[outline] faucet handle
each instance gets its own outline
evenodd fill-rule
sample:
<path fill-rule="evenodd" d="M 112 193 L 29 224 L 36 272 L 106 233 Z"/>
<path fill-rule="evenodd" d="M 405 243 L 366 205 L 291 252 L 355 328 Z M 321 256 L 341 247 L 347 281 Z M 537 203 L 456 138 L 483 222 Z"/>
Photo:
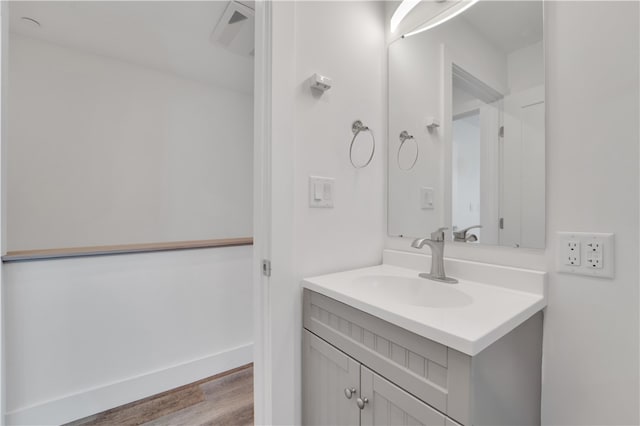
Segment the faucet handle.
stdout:
<path fill-rule="evenodd" d="M 478 228 L 482 228 L 482 225 L 474 225 L 464 229 L 455 231 L 453 233 L 454 241 L 466 242 L 467 240 L 467 233 L 472 229 Z M 476 239 L 477 241 L 477 237 L 474 236 Z"/>
<path fill-rule="evenodd" d="M 447 227 L 440 227 L 435 231 L 431 233 L 431 240 L 436 241 L 444 241 L 445 237 L 444 231 L 448 229 Z"/>

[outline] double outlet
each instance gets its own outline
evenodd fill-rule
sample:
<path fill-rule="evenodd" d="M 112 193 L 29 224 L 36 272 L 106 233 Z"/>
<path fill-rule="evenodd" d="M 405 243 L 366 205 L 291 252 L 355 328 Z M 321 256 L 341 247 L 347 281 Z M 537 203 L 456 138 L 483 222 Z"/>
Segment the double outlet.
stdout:
<path fill-rule="evenodd" d="M 599 242 L 587 242 L 584 250 L 586 257 L 585 261 L 588 268 L 592 269 L 594 268 L 599 269 L 603 269 L 603 245 Z M 566 253 L 565 264 L 571 266 L 581 266 L 583 260 L 582 253 L 583 252 L 582 243 L 580 240 L 566 240 Z"/>
<path fill-rule="evenodd" d="M 613 255 L 613 245 L 614 243 L 613 234 L 576 233 L 562 232 L 558 234 L 559 247 L 557 253 L 557 269 L 562 272 L 591 276 L 612 278 L 614 262 Z"/>

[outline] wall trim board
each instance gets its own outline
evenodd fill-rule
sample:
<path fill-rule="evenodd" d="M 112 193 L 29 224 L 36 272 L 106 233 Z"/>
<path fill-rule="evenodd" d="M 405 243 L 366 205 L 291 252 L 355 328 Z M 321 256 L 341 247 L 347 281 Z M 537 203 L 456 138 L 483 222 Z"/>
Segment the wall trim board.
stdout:
<path fill-rule="evenodd" d="M 253 362 L 253 344 L 251 343 L 208 356 L 129 378 L 89 389 L 62 397 L 12 411 L 6 414 L 6 424 L 13 425 L 56 424 L 62 424 L 82 418 L 188 384 Z"/>
<path fill-rule="evenodd" d="M 246 245 L 253 245 L 253 237 L 241 237 L 239 238 L 234 238 L 203 240 L 186 241 L 159 243 L 128 244 L 120 245 L 65 248 L 27 250 L 15 251 L 10 251 L 2 257 L 2 262 L 60 258 L 90 256 L 136 253 L 163 251 L 193 249 L 203 248 L 226 247 Z"/>

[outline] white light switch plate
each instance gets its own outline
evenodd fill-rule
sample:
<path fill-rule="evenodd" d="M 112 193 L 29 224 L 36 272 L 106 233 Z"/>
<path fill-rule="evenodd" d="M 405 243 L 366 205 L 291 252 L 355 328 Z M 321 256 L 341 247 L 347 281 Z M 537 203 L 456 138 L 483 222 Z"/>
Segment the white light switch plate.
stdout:
<path fill-rule="evenodd" d="M 558 272 L 605 278 L 614 278 L 614 234 L 608 233 L 557 232 L 556 263 Z"/>
<path fill-rule="evenodd" d="M 420 187 L 420 203 L 422 209 L 434 209 L 434 192 L 433 188 L 429 187 Z"/>
<path fill-rule="evenodd" d="M 309 176 L 309 207 L 316 208 L 334 208 L 334 179 L 330 178 L 314 176 Z"/>

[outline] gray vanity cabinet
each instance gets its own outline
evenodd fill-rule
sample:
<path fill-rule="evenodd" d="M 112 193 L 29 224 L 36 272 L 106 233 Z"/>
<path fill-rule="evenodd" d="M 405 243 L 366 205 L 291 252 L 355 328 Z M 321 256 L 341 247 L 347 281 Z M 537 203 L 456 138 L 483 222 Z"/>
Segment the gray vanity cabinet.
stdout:
<path fill-rule="evenodd" d="M 303 424 L 323 426 L 330 425 L 387 425 L 402 426 L 406 425 L 445 426 L 445 416 L 367 368 L 305 329 L 303 335 Z"/>
<path fill-rule="evenodd" d="M 304 322 L 302 367 L 303 371 L 303 425 L 438 425 L 442 426 L 527 425 L 540 425 L 542 314 L 538 313 L 473 357 L 416 334 L 321 294 L 305 289 L 303 315 Z"/>
<path fill-rule="evenodd" d="M 361 370 L 361 393 L 368 398 L 369 402 L 361 414 L 361 425 L 373 425 L 377 426 L 388 425 L 402 426 L 417 425 L 434 425 L 445 426 L 446 417 L 429 406 L 362 365 Z"/>

